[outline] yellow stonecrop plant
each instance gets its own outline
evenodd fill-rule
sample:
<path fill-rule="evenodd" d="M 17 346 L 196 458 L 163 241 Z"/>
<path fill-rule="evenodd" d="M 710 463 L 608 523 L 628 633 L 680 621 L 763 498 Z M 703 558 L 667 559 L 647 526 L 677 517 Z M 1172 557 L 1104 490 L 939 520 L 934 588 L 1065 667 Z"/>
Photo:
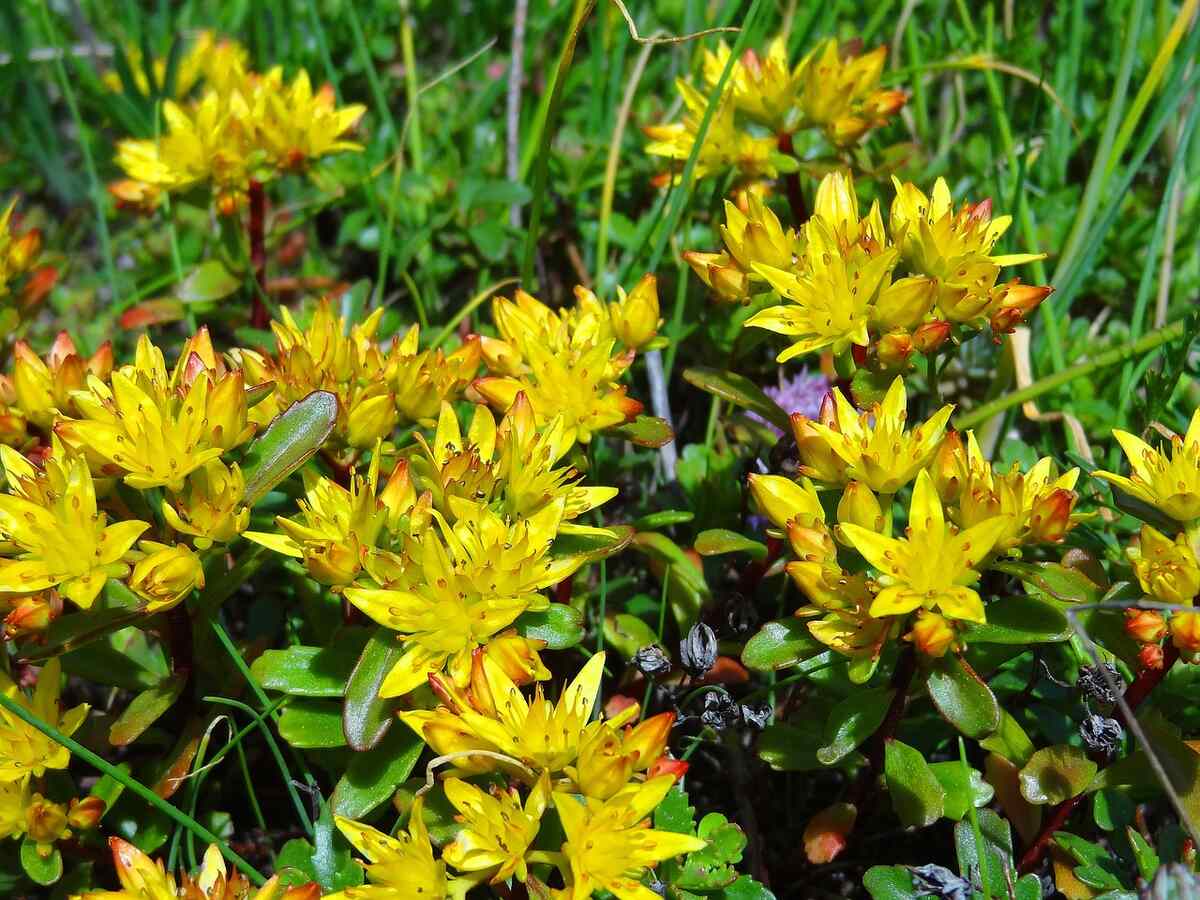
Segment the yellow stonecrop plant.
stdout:
<path fill-rule="evenodd" d="M 499 298 L 492 303 L 492 315 L 499 338 L 480 337 L 483 360 L 490 374 L 474 380 L 469 391 L 502 412 L 511 408 L 519 393 L 525 393 L 539 425 L 561 416 L 565 441 L 586 444 L 600 431 L 632 421 L 642 410 L 642 403 L 630 397 L 619 379 L 632 363 L 639 348 L 651 344 L 660 323 L 656 279 L 647 274 L 631 292 L 606 307 L 590 290 L 576 287 L 574 307 L 555 310 L 523 291 L 517 291 L 513 300 Z"/>
<path fill-rule="evenodd" d="M 703 89 L 682 78 L 675 82 L 686 110 L 682 121 L 643 128 L 650 140 L 645 152 L 681 164 L 691 156 L 710 99 L 728 65 L 729 74 L 696 158 L 694 177 L 703 178 L 733 170 L 742 179 L 774 178 L 782 171 L 795 171 L 796 142 L 806 140 L 823 141 L 827 150 L 838 156 L 858 144 L 868 132 L 884 125 L 898 112 L 907 98 L 903 91 L 879 87 L 887 50 L 884 46 L 861 54 L 854 44 L 825 40 L 793 66 L 789 63 L 785 35 L 771 41 L 764 56 L 751 48 L 730 63 L 731 50 L 723 41 L 715 51 L 703 50 L 700 60 Z"/>
<path fill-rule="evenodd" d="M 0 341 L 6 341 L 17 332 L 50 291 L 57 279 L 57 270 L 51 266 L 37 266 L 41 257 L 42 239 L 40 230 L 33 228 L 20 229 L 15 217 L 16 201 L 14 197 L 0 215 Z"/>
<path fill-rule="evenodd" d="M 246 67 L 247 54 L 239 46 L 210 38 L 198 41 L 186 60 L 190 62 L 176 99 L 162 103 L 163 133 L 154 139 L 127 139 L 118 143 L 116 161 L 129 178 L 109 187 L 119 201 L 141 208 L 156 208 L 163 193 L 185 192 L 208 185 L 218 210 L 227 216 L 242 206 L 252 181 L 263 183 L 286 172 L 299 171 L 327 155 L 362 148 L 346 138 L 366 110 L 360 103 L 338 108 L 332 86 L 326 85 L 314 91 L 307 72 L 300 70 L 289 82 L 278 66 L 263 74 Z M 195 100 L 182 100 L 201 80 L 204 86 Z"/>
<path fill-rule="evenodd" d="M 945 406 L 926 421 L 907 429 L 907 393 L 901 379 L 896 378 L 882 401 L 858 412 L 836 388 L 816 421 L 797 413 L 792 417 L 797 459 L 797 479 L 771 474 L 750 476 L 750 491 L 761 513 L 787 542 L 794 558 L 786 570 L 809 603 L 797 612 L 817 640 L 852 660 L 851 675 L 861 681 L 869 677 L 886 641 L 902 635 L 926 655 L 939 656 L 960 643 L 963 625 L 986 622 L 986 608 L 976 586 L 984 569 L 1005 554 L 1019 554 L 1022 547 L 1060 542 L 1074 524 L 1076 469 L 1057 476 L 1052 459 L 1041 459 L 1026 473 L 1015 466 L 1001 473 L 985 460 L 971 431 L 965 444 L 956 432 L 944 432 L 953 407 Z M 895 495 L 912 488 L 904 532 L 893 521 Z M 836 492 L 836 523 L 829 522 L 818 491 Z M 850 563 L 852 552 L 869 564 L 866 573 Z"/>
<path fill-rule="evenodd" d="M 936 353 L 950 336 L 960 339 L 989 326 L 995 335 L 1011 332 L 1042 302 L 1052 289 L 1020 283 L 1019 278 L 998 284 L 1001 269 L 1041 259 L 1045 254 L 992 255 L 992 249 L 1010 225 L 1011 216 L 992 217 L 990 200 L 954 209 L 945 180 L 939 178 L 930 197 L 910 183 L 895 182 L 896 193 L 886 225 L 877 200 L 862 219 L 853 178 L 841 172 L 831 172 L 818 184 L 812 217 L 794 234 L 783 229 L 776 215 L 759 200 L 749 200 L 746 213 L 727 202 L 725 225 L 720 229 L 727 249 L 718 253 L 690 252 L 684 257 L 720 301 L 746 303 L 765 293 L 784 301 L 758 310 L 744 324 L 782 334 L 792 342 L 777 356 L 780 362 L 823 351 L 846 356 L 855 347 L 866 356 L 869 348 L 884 371 L 904 371 L 913 352 Z"/>

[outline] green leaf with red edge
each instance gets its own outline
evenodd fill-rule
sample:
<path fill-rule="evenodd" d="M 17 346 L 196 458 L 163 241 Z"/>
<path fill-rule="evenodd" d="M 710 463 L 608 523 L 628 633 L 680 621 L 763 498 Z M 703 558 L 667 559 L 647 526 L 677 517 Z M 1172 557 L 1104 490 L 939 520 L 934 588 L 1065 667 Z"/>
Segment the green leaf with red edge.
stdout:
<path fill-rule="evenodd" d="M 1053 562 L 1028 563 L 1020 562 L 1001 562 L 993 564 L 991 568 L 1020 578 L 1023 583 L 1059 601 L 1074 603 L 1097 603 L 1102 599 L 1106 589 L 1091 580 L 1079 570 Z"/>
<path fill-rule="evenodd" d="M 392 728 L 374 749 L 353 755 L 331 796 L 330 802 L 333 813 L 352 819 L 362 819 L 387 802 L 400 784 L 409 777 L 425 745 L 421 739 L 408 728 Z"/>
<path fill-rule="evenodd" d="M 765 623 L 747 642 L 742 651 L 741 660 L 749 668 L 759 671 L 772 671 L 790 667 L 812 657 L 822 651 L 824 646 L 812 636 L 803 620 L 794 617 Z"/>
<path fill-rule="evenodd" d="M 291 406 L 272 421 L 264 432 L 250 445 L 242 465 L 242 471 L 245 478 L 245 502 L 251 506 L 300 467 L 318 451 L 333 430 L 338 414 L 338 401 L 335 395 L 326 391 L 314 391 Z"/>
<path fill-rule="evenodd" d="M 623 438 L 639 446 L 658 449 L 674 440 L 675 435 L 669 423 L 664 419 L 651 416 L 640 415 L 632 421 L 606 430 L 605 433 L 612 436 Z"/>
<path fill-rule="evenodd" d="M 383 738 L 395 720 L 395 712 L 399 704 L 398 698 L 380 698 L 379 693 L 381 684 L 403 654 L 403 647 L 391 630 L 381 627 L 372 632 L 347 683 L 342 718 L 345 738 L 352 748 L 361 752 L 374 748 Z"/>
<path fill-rule="evenodd" d="M 175 703 L 187 682 L 186 675 L 176 673 L 164 679 L 153 687 L 138 694 L 110 727 L 109 740 L 113 746 L 126 746 L 136 740 Z"/>
<path fill-rule="evenodd" d="M 936 821 L 943 815 L 947 792 L 920 751 L 896 739 L 887 739 L 885 746 L 885 778 L 893 809 L 903 825 L 925 827 Z"/>

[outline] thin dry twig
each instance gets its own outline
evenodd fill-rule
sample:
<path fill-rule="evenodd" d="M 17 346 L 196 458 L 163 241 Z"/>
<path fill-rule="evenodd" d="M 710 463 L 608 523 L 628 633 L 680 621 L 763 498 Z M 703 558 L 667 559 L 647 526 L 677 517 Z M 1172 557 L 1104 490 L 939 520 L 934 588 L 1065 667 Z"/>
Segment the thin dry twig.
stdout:
<path fill-rule="evenodd" d="M 717 33 L 738 33 L 741 29 L 736 27 L 728 26 L 715 27 L 680 36 L 663 35 L 658 33 L 649 37 L 641 37 L 634 21 L 622 0 L 612 0 L 621 13 L 626 22 L 630 36 L 635 42 L 645 45 L 672 44 L 683 43 Z"/>

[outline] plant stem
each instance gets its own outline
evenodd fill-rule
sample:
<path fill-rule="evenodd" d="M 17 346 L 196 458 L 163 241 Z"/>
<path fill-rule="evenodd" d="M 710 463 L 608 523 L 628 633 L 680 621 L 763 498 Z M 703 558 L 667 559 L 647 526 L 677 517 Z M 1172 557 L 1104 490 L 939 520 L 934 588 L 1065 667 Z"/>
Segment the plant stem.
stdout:
<path fill-rule="evenodd" d="M 784 179 L 785 188 L 792 214 L 794 227 L 798 227 L 808 219 L 807 207 L 802 191 L 798 172 L 788 172 Z M 791 132 L 778 135 L 778 152 L 794 157 L 795 153 Z"/>
<path fill-rule="evenodd" d="M 271 320 L 263 299 L 265 294 L 266 280 L 265 219 L 265 192 L 263 184 L 255 178 L 249 181 L 249 208 L 248 227 L 250 250 L 250 259 L 256 286 L 252 301 L 251 326 L 260 329 L 267 328 Z"/>
<path fill-rule="evenodd" d="M 194 819 L 160 797 L 124 770 L 113 765 L 92 751 L 36 716 L 10 696 L 0 693 L 0 707 L 19 718 L 65 748 L 72 754 L 113 779 L 204 841 L 217 846 L 221 854 L 257 886 L 263 885 L 266 880 L 251 864 L 235 852 L 219 837 Z"/>
<path fill-rule="evenodd" d="M 1055 833 L 1064 827 L 1076 808 L 1086 796 L 1081 793 L 1056 805 L 1041 830 L 1022 856 L 1018 866 L 1019 873 L 1026 874 L 1038 866 L 1048 849 Z M 1178 659 L 1178 650 L 1169 642 L 1165 647 L 1162 666 L 1156 669 L 1143 669 L 1125 691 L 1123 698 L 1130 711 L 1135 711 L 1151 692 L 1163 679 Z"/>
<path fill-rule="evenodd" d="M 1097 355 L 1091 360 L 1054 373 L 1038 380 L 1025 388 L 1010 392 L 1004 396 L 976 408 L 955 420 L 954 427 L 961 431 L 971 428 L 1010 408 L 1034 399 L 1050 391 L 1104 368 L 1118 364 L 1152 350 L 1181 337 L 1185 331 L 1183 320 L 1149 333 L 1137 340 Z"/>

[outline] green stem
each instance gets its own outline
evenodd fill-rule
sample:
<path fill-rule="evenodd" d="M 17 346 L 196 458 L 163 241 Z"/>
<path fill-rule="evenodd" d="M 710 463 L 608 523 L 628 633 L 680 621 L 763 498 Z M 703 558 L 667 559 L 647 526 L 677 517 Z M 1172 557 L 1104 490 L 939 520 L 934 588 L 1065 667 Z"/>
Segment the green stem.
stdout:
<path fill-rule="evenodd" d="M 173 805 L 167 802 L 123 770 L 113 765 L 89 749 L 31 713 L 10 696 L 0 693 L 0 706 L 7 712 L 17 717 L 66 749 L 72 754 L 116 781 L 177 823 L 205 841 L 217 846 L 222 855 L 258 887 L 267 881 L 251 864 L 235 852 L 215 834 Z"/>
<path fill-rule="evenodd" d="M 1140 339 L 1097 355 L 1090 361 L 1053 373 L 1025 387 L 976 408 L 955 420 L 954 425 L 960 431 L 974 427 L 1003 411 L 1036 398 L 1050 391 L 1100 370 L 1123 362 L 1155 349 L 1184 335 L 1184 321 L 1179 321 L 1173 324 L 1149 333 Z"/>
<path fill-rule="evenodd" d="M 402 13 L 401 36 L 402 53 L 405 70 L 406 95 L 411 121 L 409 136 L 412 170 L 419 173 L 423 168 L 423 141 L 418 104 L 419 96 L 417 70 L 414 47 L 412 18 L 408 2 L 404 0 L 401 4 Z"/>

